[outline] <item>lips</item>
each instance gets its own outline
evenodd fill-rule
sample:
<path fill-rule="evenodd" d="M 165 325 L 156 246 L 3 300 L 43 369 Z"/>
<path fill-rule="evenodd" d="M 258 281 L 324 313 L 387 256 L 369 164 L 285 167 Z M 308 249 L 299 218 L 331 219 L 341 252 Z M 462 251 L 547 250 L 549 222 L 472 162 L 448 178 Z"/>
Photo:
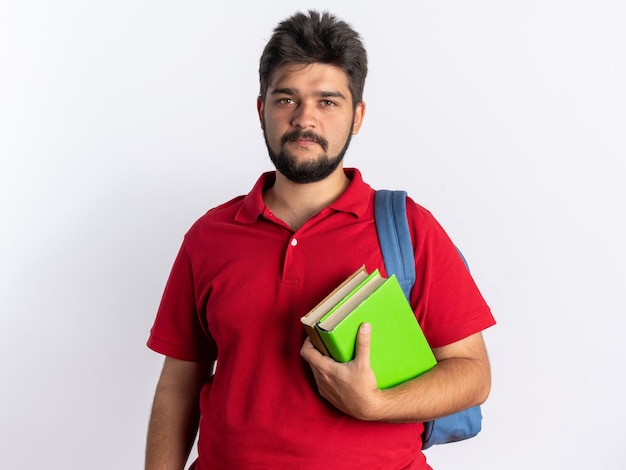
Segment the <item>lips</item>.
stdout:
<path fill-rule="evenodd" d="M 300 144 L 298 145 L 307 146 L 318 143 L 313 140 L 307 139 L 298 139 L 293 142 Z"/>

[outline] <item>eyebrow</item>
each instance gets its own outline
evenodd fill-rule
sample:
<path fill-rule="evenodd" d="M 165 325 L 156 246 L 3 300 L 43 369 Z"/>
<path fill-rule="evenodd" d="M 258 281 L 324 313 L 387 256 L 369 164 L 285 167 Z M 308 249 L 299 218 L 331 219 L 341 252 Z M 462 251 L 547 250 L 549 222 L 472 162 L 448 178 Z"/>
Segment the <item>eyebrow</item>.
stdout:
<path fill-rule="evenodd" d="M 323 98 L 340 98 L 346 100 L 346 96 L 342 93 L 338 91 L 317 91 L 312 94 L 315 96 Z M 285 87 L 287 88 L 278 88 L 271 90 L 270 94 L 275 95 L 279 94 L 290 95 L 298 95 L 298 91 L 296 89 Z"/>

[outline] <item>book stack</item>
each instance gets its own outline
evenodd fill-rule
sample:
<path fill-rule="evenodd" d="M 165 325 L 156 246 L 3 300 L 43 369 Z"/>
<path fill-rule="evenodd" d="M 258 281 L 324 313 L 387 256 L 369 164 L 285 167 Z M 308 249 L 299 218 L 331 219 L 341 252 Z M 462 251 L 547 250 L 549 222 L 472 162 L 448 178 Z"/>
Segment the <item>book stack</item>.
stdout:
<path fill-rule="evenodd" d="M 367 322 L 372 326 L 370 357 L 370 363 L 377 380 L 378 388 L 383 389 L 392 387 L 418 376 L 435 366 L 436 359 L 395 276 L 384 278 L 377 269 L 369 274 L 363 265 L 335 289 L 300 320 L 312 342 L 319 351 L 339 362 L 348 362 L 354 358 L 357 333 L 361 324 Z"/>

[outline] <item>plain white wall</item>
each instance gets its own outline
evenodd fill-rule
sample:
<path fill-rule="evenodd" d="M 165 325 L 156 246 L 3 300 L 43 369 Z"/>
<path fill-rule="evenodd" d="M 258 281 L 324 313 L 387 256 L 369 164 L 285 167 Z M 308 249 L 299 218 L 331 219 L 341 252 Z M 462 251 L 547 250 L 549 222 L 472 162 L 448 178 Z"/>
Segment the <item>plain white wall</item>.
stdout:
<path fill-rule="evenodd" d="M 355 26 L 363 35 L 370 56 L 366 122 L 347 155 L 347 165 L 360 167 L 373 187 L 405 188 L 437 217 L 470 260 L 474 274 L 499 323 L 485 334 L 493 363 L 493 393 L 485 408 L 484 432 L 472 441 L 428 450 L 429 461 L 437 469 L 624 469 L 624 397 L 626 258 L 624 243 L 626 122 L 626 3 L 619 0 L 436 1 L 233 1 L 229 2 L 116 0 L 106 2 L 7 0 L 0 2 L 0 416 L 1 468 L 133 469 L 142 467 L 145 432 L 153 391 L 162 359 L 144 346 L 172 262 L 184 232 L 207 209 L 235 195 L 247 192 L 261 171 L 271 169 L 255 113 L 258 57 L 276 22 L 301 8 L 329 9 Z"/>

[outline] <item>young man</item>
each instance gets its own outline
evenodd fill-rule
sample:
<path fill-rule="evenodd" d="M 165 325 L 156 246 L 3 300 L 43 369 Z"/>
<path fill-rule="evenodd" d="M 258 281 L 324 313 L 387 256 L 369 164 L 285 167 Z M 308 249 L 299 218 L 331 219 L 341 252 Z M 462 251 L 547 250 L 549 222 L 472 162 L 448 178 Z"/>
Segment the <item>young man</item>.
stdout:
<path fill-rule="evenodd" d="M 490 369 L 480 332 L 495 321 L 448 237 L 428 211 L 409 200 L 407 209 L 414 246 L 418 280 L 411 295 L 411 304 L 439 363 L 432 370 L 400 386 L 380 391 L 369 364 L 369 339 L 377 332 L 363 324 L 359 333 L 355 360 L 342 364 L 320 354 L 306 338 L 299 319 L 360 265 L 385 272 L 374 223 L 373 192 L 356 169 L 343 169 L 342 160 L 352 136 L 359 131 L 366 111 L 362 96 L 367 67 L 366 54 L 358 34 L 333 16 L 311 12 L 292 16 L 278 26 L 263 53 L 260 68 L 261 93 L 256 105 L 269 153 L 277 171 L 262 175 L 250 193 L 210 210 L 189 229 L 175 262 L 147 345 L 166 357 L 155 395 L 148 437 L 146 469 L 182 469 L 199 426 L 198 458 L 194 464 L 196 470 L 217 469 L 429 469 L 421 449 L 422 422 L 484 402 L 490 390 Z"/>

